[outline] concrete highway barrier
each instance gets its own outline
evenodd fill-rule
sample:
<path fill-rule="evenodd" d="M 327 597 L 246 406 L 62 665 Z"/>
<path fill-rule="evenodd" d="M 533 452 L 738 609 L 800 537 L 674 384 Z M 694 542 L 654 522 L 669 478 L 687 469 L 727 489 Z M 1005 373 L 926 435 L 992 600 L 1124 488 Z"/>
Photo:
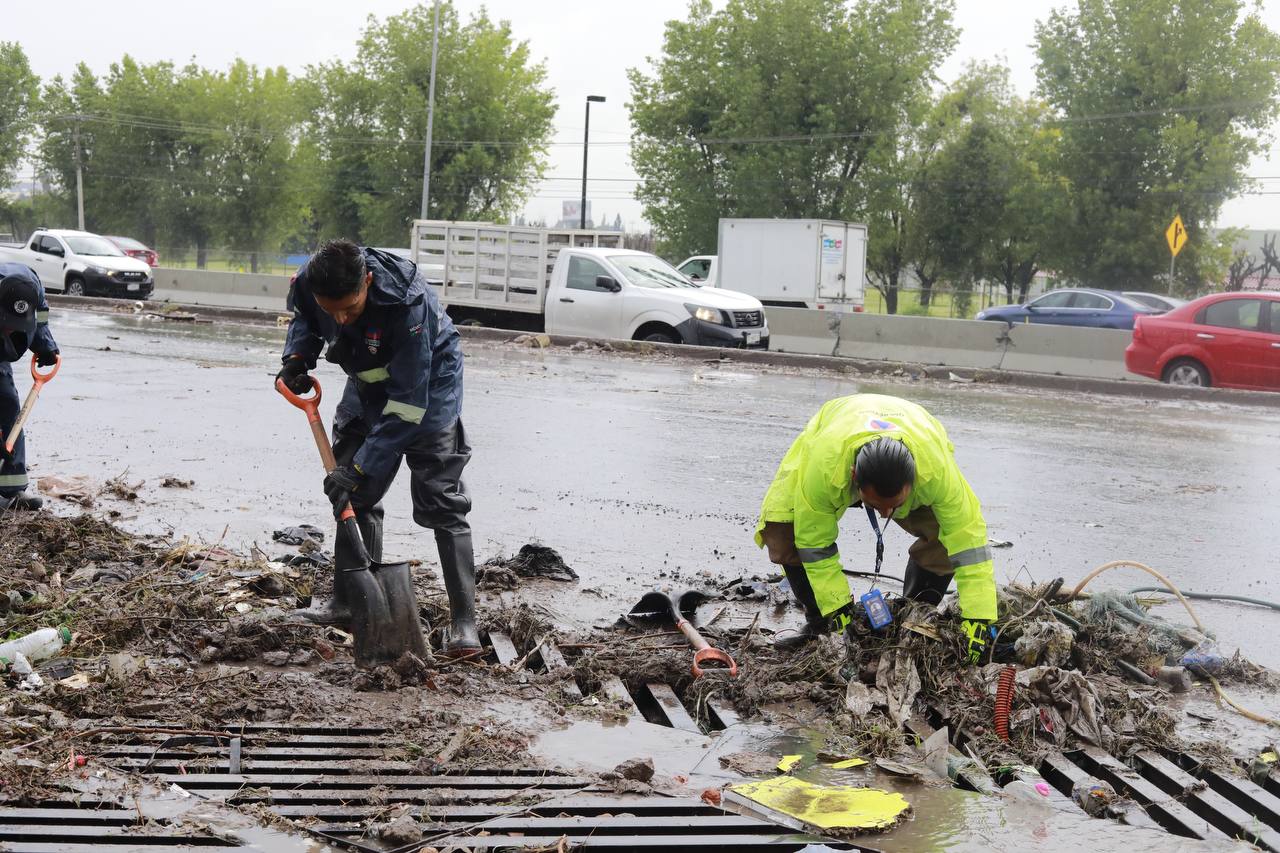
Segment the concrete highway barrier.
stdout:
<path fill-rule="evenodd" d="M 1152 381 L 1126 373 L 1122 356 L 1132 334 L 1124 331 L 1023 324 L 1011 327 L 997 322 L 781 308 L 767 310 L 772 349 L 785 352 L 976 369 L 1000 369 L 1105 379 L 1124 379 L 1140 382 Z M 223 272 L 159 267 L 155 271 L 155 300 L 215 307 L 284 311 L 289 282 L 289 276 Z"/>
<path fill-rule="evenodd" d="M 966 368 L 1015 370 L 1109 379 L 1148 380 L 1126 373 L 1123 356 L 1132 334 L 1128 331 L 1022 324 L 1011 327 L 997 322 L 857 313 L 839 314 L 823 311 L 772 308 L 767 311 L 771 335 L 771 347 L 781 351 Z"/>
<path fill-rule="evenodd" d="M 187 304 L 284 311 L 289 285 L 289 276 L 158 267 L 154 270 L 155 288 L 153 299 Z"/>

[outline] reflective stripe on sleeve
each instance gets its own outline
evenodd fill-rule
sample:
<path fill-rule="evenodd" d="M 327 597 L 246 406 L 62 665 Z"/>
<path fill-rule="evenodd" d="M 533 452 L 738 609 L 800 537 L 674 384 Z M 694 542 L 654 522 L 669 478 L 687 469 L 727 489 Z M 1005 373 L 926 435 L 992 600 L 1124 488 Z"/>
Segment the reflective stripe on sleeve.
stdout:
<path fill-rule="evenodd" d="M 36 311 L 36 318 L 37 324 L 48 324 L 49 312 L 46 310 L 42 311 Z"/>
<path fill-rule="evenodd" d="M 803 548 L 797 548 L 797 553 L 803 563 L 815 563 L 838 555 L 838 547 L 835 542 L 830 545 L 822 548 L 811 549 Z"/>
<path fill-rule="evenodd" d="M 404 421 L 415 425 L 420 424 L 426 413 L 427 409 L 392 400 L 388 400 L 383 410 L 383 415 L 394 415 Z"/>
<path fill-rule="evenodd" d="M 950 556 L 950 563 L 953 569 L 957 569 L 969 566 L 981 564 L 992 560 L 992 556 L 989 547 L 985 546 L 969 549 Z"/>
<path fill-rule="evenodd" d="M 389 370 L 385 367 L 378 367 L 358 372 L 355 377 L 359 380 L 368 383 L 387 381 L 390 377 Z"/>

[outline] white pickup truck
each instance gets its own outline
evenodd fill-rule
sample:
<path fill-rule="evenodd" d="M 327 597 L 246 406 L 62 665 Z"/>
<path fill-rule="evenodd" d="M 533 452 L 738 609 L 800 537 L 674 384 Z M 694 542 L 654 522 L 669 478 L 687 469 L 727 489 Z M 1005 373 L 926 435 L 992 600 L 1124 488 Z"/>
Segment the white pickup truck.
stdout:
<path fill-rule="evenodd" d="M 410 254 L 455 321 L 477 320 L 491 325 L 565 335 L 741 348 L 768 348 L 769 333 L 762 303 L 752 296 L 722 289 L 700 288 L 655 255 L 616 247 L 621 235 L 612 232 L 564 231 L 490 224 L 419 220 L 413 226 Z"/>
<path fill-rule="evenodd" d="M 50 229 L 36 229 L 26 243 L 12 244 L 0 243 L 0 260 L 25 264 L 36 272 L 45 289 L 78 296 L 99 295 L 116 297 L 145 299 L 153 293 L 154 283 L 151 268 L 146 262 L 128 256 L 106 238 L 82 231 Z"/>

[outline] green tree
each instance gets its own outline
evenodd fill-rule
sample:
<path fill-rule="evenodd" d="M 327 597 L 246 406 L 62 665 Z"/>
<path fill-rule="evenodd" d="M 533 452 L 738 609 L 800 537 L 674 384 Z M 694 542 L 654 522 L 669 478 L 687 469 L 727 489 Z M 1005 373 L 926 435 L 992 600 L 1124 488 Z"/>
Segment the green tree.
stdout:
<path fill-rule="evenodd" d="M 351 64 L 336 62 L 310 69 L 305 93 L 321 166 L 314 204 L 317 229 L 322 236 L 341 235 L 375 244 L 404 245 L 410 223 L 420 212 L 433 24 L 431 7 L 420 5 L 382 21 L 371 18 Z M 542 174 L 555 111 L 553 92 L 547 87 L 545 66 L 532 61 L 527 43 L 514 41 L 508 22 L 493 22 L 482 9 L 463 24 L 451 2 L 441 3 L 431 175 L 431 218 L 506 218 L 518 209 Z"/>
<path fill-rule="evenodd" d="M 25 53 L 18 43 L 0 42 L 0 188 L 7 187 L 13 181 L 17 166 L 24 156 L 33 126 L 39 91 L 39 79 L 32 71 Z"/>
<path fill-rule="evenodd" d="M 213 173 L 218 197 L 217 220 L 219 232 L 232 252 L 248 254 L 250 271 L 257 272 L 260 252 L 278 249 L 284 237 L 303 217 L 300 189 L 295 173 L 293 137 L 298 121 L 297 101 L 287 73 L 283 68 L 261 71 L 238 59 L 226 74 L 217 74 L 207 83 L 211 94 L 211 113 L 221 118 L 222 126 L 216 134 L 216 165 Z"/>
<path fill-rule="evenodd" d="M 1069 218 L 1056 241 L 1060 271 L 1079 281 L 1103 287 L 1148 287 L 1168 271 L 1169 254 L 1162 234 L 1176 212 L 1185 221 L 1191 240 L 1178 259 L 1179 276 L 1187 287 L 1197 287 L 1220 262 L 1223 253 L 1208 244 L 1205 226 L 1214 221 L 1223 202 L 1248 187 L 1245 169 L 1251 157 L 1262 150 L 1264 135 L 1277 116 L 1277 75 L 1280 70 L 1280 39 L 1259 20 L 1258 7 L 1232 0 L 1077 0 L 1073 9 L 1054 12 L 1036 28 L 1039 90 L 1060 118 L 1059 167 L 1067 181 Z"/>
<path fill-rule="evenodd" d="M 955 46 L 950 0 L 863 0 L 850 4 L 837 0 L 731 0 L 717 12 L 709 0 L 694 0 L 687 20 L 667 23 L 662 54 L 646 71 L 629 70 L 633 135 L 632 160 L 641 179 L 636 193 L 661 236 L 663 252 L 675 256 L 704 252 L 715 246 L 719 217 L 862 218 L 875 203 L 862 174 L 881 149 L 889 148 L 926 99 L 935 70 Z"/>
<path fill-rule="evenodd" d="M 934 112 L 944 142 L 938 154 L 917 178 L 919 203 L 914 229 L 935 260 L 936 278 L 945 276 L 959 293 L 970 293 L 983 280 L 1001 284 L 1009 301 L 1023 298 L 1058 234 L 1064 189 L 1052 170 L 1058 130 L 1044 125 L 1044 106 L 1015 96 L 1006 67 L 996 64 L 974 64 L 945 92 Z M 923 290 L 929 283 L 917 267 Z M 916 257 L 931 258 L 918 250 Z M 922 289 L 922 304 L 928 302 Z"/>

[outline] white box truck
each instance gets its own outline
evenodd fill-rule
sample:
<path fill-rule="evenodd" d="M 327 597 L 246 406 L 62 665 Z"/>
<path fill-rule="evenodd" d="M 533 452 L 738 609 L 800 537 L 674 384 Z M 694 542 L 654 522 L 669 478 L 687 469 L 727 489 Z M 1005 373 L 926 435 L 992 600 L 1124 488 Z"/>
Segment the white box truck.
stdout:
<path fill-rule="evenodd" d="M 828 220 L 795 220 L 740 218 L 722 218 L 719 223 L 717 255 L 692 256 L 679 264 L 677 269 L 705 287 L 726 287 L 758 297 L 766 306 L 797 307 L 843 311 L 862 311 L 864 295 L 867 236 L 866 225 Z"/>
<path fill-rule="evenodd" d="M 567 231 L 478 223 L 418 220 L 413 224 L 410 255 L 455 322 L 478 321 L 491 326 L 577 336 L 743 348 L 768 348 L 769 334 L 762 303 L 752 296 L 727 290 L 699 287 L 655 255 L 621 248 L 621 235 L 615 232 Z"/>

